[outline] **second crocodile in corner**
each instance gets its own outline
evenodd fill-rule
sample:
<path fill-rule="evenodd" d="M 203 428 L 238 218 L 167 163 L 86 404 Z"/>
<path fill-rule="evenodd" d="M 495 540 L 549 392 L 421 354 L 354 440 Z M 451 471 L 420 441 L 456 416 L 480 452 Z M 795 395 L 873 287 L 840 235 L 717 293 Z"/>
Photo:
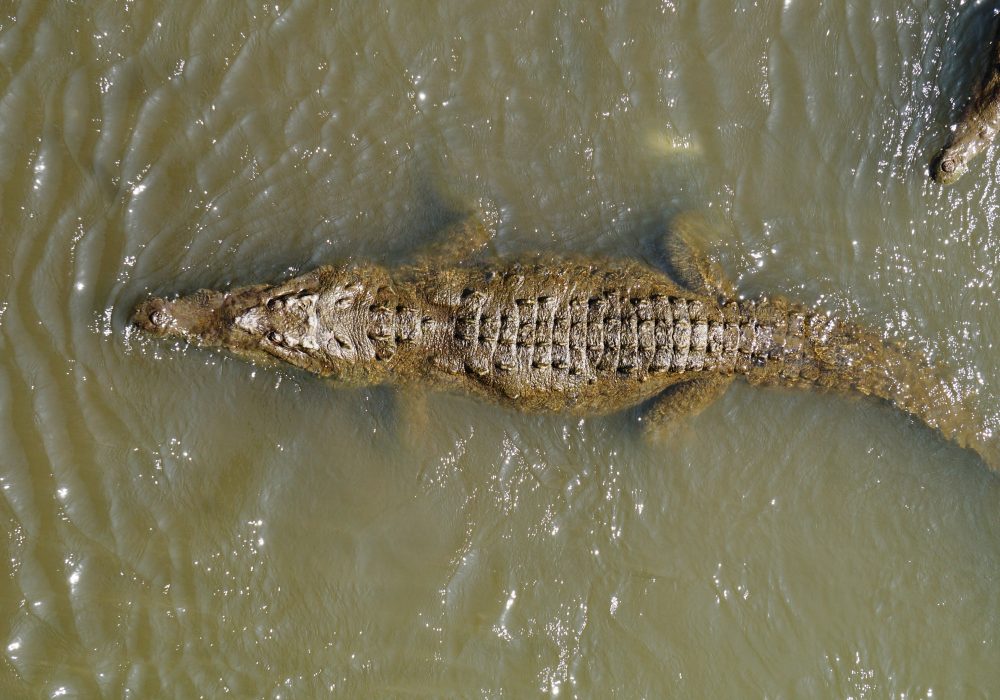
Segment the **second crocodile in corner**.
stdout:
<path fill-rule="evenodd" d="M 987 68 L 982 75 L 958 122 L 952 128 L 947 144 L 934 158 L 931 164 L 931 177 L 939 183 L 946 185 L 954 183 L 967 172 L 970 162 L 993 142 L 1000 131 L 1000 24 L 998 24 L 994 36 Z"/>
<path fill-rule="evenodd" d="M 132 323 L 153 335 L 178 337 L 199 345 L 221 347 L 254 362 L 281 362 L 353 385 L 416 383 L 471 393 L 526 411 L 556 411 L 580 415 L 605 414 L 649 401 L 642 420 L 653 429 L 708 406 L 739 376 L 753 384 L 817 388 L 880 398 L 962 446 L 976 451 L 993 470 L 999 466 L 997 444 L 964 403 L 946 373 L 872 330 L 781 299 L 743 300 L 713 274 L 711 265 L 688 245 L 693 217 L 681 217 L 667 244 L 669 273 L 633 260 L 563 259 L 542 262 L 466 264 L 467 260 L 491 235 L 474 217 L 455 225 L 439 247 L 407 267 L 391 270 L 371 263 L 322 267 L 282 282 L 143 301 L 135 311 Z"/>

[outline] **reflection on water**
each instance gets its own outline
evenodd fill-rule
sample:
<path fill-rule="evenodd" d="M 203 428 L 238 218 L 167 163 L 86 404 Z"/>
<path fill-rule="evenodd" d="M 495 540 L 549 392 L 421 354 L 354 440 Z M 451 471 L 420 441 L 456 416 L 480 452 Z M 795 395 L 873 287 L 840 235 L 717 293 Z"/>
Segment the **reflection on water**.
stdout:
<path fill-rule="evenodd" d="M 995 426 L 998 370 L 995 274 L 1000 248 L 995 148 L 956 186 L 944 190 L 927 179 L 927 165 L 959 110 L 992 31 L 981 7 L 942 2 L 705 3 L 487 3 L 478 1 L 417 7 L 392 3 L 61 4 L 26 2 L 0 10 L 0 227 L 1 519 L 10 564 L 0 579 L 0 690 L 4 697 L 263 697 L 457 695 L 966 697 L 997 689 L 998 482 L 975 458 L 879 406 L 825 396 L 737 387 L 660 446 L 642 442 L 630 414 L 584 420 L 520 415 L 455 396 L 429 396 L 424 414 L 389 389 L 335 390 L 310 377 L 246 365 L 206 351 L 144 341 L 124 327 L 131 305 L 148 294 L 264 279 L 350 255 L 400 263 L 426 243 L 449 213 L 485 196 L 502 210 L 498 253 L 562 249 L 643 256 L 671 213 L 707 209 L 720 224 L 711 251 L 746 293 L 782 293 L 876 325 L 958 368 L 962 391 L 975 391 Z"/>

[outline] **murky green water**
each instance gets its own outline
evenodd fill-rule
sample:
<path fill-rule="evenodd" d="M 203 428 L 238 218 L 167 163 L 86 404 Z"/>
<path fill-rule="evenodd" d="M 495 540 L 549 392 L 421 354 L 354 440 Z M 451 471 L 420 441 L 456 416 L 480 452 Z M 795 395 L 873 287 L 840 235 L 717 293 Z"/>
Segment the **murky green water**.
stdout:
<path fill-rule="evenodd" d="M 427 421 L 415 424 L 391 389 L 339 391 L 303 375 L 261 370 L 212 353 L 144 341 L 124 327 L 130 307 L 147 294 L 266 279 L 351 255 L 399 263 L 428 241 L 448 212 L 484 196 L 501 208 L 500 254 L 549 249 L 645 256 L 665 220 L 682 209 L 706 209 L 721 223 L 710 250 L 747 293 L 778 292 L 859 318 L 948 360 L 996 425 L 1000 369 L 996 271 L 1000 250 L 997 148 L 952 190 L 928 183 L 925 167 L 981 63 L 992 28 L 989 3 L 876 1 L 534 2 L 224 3 L 0 2 L 0 526 L 7 559 L 0 578 L 0 693 L 4 697 L 770 697 L 988 697 L 1000 692 L 1000 480 L 974 458 L 881 406 L 816 394 L 736 388 L 660 446 L 641 441 L 632 414 L 585 420 L 520 415 L 455 396 L 430 396 Z"/>

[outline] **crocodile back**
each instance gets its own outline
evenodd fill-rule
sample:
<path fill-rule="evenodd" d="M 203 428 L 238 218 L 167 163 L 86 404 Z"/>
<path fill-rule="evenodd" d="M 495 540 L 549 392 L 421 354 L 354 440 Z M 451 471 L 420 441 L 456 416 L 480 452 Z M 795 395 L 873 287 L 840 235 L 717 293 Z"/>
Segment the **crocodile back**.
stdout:
<path fill-rule="evenodd" d="M 711 338 L 709 317 L 722 317 L 716 301 L 684 290 L 658 271 L 636 262 L 601 263 L 558 260 L 527 264 L 447 270 L 424 280 L 426 297 L 448 308 L 445 315 L 452 320 L 444 334 L 441 363 L 468 388 L 528 410 L 554 410 L 587 413 L 607 413 L 638 402 L 694 372 L 717 368 L 709 358 L 711 349 L 722 349 L 721 325 L 717 338 Z"/>

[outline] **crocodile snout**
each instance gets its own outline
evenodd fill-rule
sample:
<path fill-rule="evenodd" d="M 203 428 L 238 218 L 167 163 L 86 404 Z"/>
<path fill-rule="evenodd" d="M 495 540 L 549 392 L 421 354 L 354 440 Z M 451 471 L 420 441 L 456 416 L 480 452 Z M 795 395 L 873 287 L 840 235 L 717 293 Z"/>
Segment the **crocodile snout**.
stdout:
<path fill-rule="evenodd" d="M 962 158 L 954 154 L 950 153 L 946 150 L 936 158 L 932 166 L 932 176 L 934 180 L 940 184 L 945 185 L 951 184 L 958 180 L 965 172 L 967 168 Z"/>
<path fill-rule="evenodd" d="M 163 334 L 168 330 L 172 317 L 166 309 L 167 302 L 160 298 L 152 298 L 139 304 L 132 315 L 131 322 L 134 326 L 152 334 Z"/>
<path fill-rule="evenodd" d="M 218 335 L 220 319 L 219 314 L 223 297 L 221 293 L 204 290 L 194 294 L 171 300 L 155 297 L 141 302 L 136 308 L 131 319 L 133 325 L 151 334 L 159 336 L 176 335 L 205 344 L 210 343 L 210 338 Z"/>

